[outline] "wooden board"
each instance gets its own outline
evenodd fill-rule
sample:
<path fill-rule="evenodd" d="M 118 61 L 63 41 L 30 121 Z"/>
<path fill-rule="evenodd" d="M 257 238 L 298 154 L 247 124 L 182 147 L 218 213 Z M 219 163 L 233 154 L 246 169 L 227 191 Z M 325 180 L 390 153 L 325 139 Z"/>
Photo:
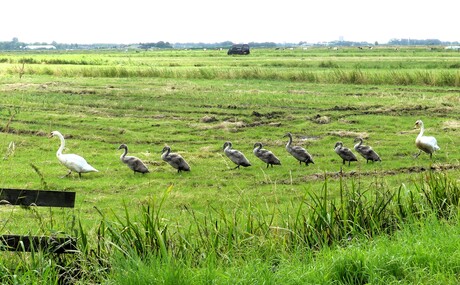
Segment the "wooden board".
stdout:
<path fill-rule="evenodd" d="M 0 204 L 22 205 L 25 206 L 38 206 L 61 207 L 68 207 L 73 208 L 75 201 L 75 192 L 50 191 L 42 190 L 9 189 L 0 188 Z"/>
<path fill-rule="evenodd" d="M 76 246 L 76 238 L 67 237 L 59 237 L 37 236 L 4 235 L 0 237 L 0 244 L 1 250 L 14 251 L 19 251 L 31 252 L 32 250 L 37 251 L 44 251 L 44 250 L 55 253 L 75 253 L 77 249 Z"/>

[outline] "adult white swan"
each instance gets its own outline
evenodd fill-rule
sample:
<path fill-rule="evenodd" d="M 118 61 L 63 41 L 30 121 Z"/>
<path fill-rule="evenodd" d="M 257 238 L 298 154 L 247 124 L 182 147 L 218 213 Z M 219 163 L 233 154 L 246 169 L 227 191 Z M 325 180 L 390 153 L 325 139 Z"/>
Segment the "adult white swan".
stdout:
<path fill-rule="evenodd" d="M 420 155 L 422 151 L 430 155 L 430 158 L 432 158 L 432 154 L 436 151 L 441 149 L 440 148 L 437 144 L 437 141 L 435 137 L 431 136 L 424 136 L 424 125 L 422 121 L 421 120 L 417 120 L 415 124 L 415 127 L 420 127 L 420 132 L 415 141 L 417 147 L 420 151 L 415 156 L 416 158 Z"/>
<path fill-rule="evenodd" d="M 58 136 L 61 142 L 60 146 L 56 153 L 56 155 L 61 164 L 67 167 L 69 170 L 68 174 L 62 177 L 68 176 L 74 171 L 78 173 L 81 179 L 81 173 L 94 172 L 99 172 L 87 162 L 84 158 L 78 155 L 74 154 L 63 154 L 62 152 L 65 147 L 65 140 L 63 135 L 58 131 L 52 131 L 50 137 Z"/>

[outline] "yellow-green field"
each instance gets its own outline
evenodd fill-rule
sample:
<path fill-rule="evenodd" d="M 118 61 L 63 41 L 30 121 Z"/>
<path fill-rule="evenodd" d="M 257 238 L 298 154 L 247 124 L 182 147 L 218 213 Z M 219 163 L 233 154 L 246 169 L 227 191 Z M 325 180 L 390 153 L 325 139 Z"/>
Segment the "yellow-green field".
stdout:
<path fill-rule="evenodd" d="M 0 156 L 0 187 L 77 192 L 75 209 L 1 207 L 2 232 L 20 234 L 49 234 L 60 232 L 72 235 L 76 227 L 75 221 L 80 221 L 90 240 L 95 239 L 102 217 L 124 216 L 127 210 L 133 218 L 139 215 L 140 208 L 161 201 L 166 190 L 171 189 L 161 208 L 163 222 L 171 230 L 190 227 L 195 223 L 190 211 L 199 218 L 210 215 L 231 216 L 255 206 L 263 217 L 272 217 L 272 227 L 287 227 L 284 217 L 298 215 L 299 204 L 322 192 L 327 182 L 328 199 L 340 198 L 340 189 L 355 189 L 357 184 L 364 189 L 416 189 L 417 182 L 431 170 L 444 173 L 458 183 L 460 175 L 459 153 L 460 105 L 460 57 L 458 53 L 441 49 L 427 50 L 423 48 L 361 50 L 352 48 L 339 50 L 314 48 L 306 50 L 255 50 L 248 56 L 227 56 L 225 51 L 141 51 L 0 53 Z M 67 136 L 65 153 L 79 154 L 100 172 L 60 178 L 68 171 L 55 158 L 60 139 L 47 137 L 55 129 Z M 354 139 L 359 136 L 377 151 L 383 162 L 368 163 L 356 153 L 359 161 L 344 165 L 333 149 L 336 141 L 342 141 L 346 147 L 353 148 Z M 413 127 L 417 119 L 424 121 L 426 135 L 435 136 L 441 149 L 430 158 L 426 153 L 415 159 L 413 155 L 418 152 L 414 142 L 420 130 Z M 151 170 L 148 174 L 135 174 L 119 161 L 122 151 L 117 149 L 122 142 L 129 146 L 129 154 L 141 158 Z M 306 148 L 314 159 L 315 164 L 301 166 L 285 149 L 287 131 L 293 134 L 294 144 Z M 161 151 L 165 145 L 184 156 L 192 171 L 180 173 L 161 160 Z M 235 166 L 224 154 L 222 147 L 227 140 L 245 154 L 253 166 L 232 170 Z M 269 168 L 252 153 L 254 142 L 261 142 L 281 160 L 282 165 Z M 38 174 L 31 165 L 38 167 Z"/>

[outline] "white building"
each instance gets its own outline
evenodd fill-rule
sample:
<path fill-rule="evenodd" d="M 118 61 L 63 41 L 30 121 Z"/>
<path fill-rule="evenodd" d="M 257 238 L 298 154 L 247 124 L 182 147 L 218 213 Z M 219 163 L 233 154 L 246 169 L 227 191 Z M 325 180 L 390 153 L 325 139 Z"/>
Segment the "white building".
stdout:
<path fill-rule="evenodd" d="M 56 47 L 52 45 L 28 45 L 24 47 L 24 49 L 37 50 L 49 50 L 56 49 Z"/>

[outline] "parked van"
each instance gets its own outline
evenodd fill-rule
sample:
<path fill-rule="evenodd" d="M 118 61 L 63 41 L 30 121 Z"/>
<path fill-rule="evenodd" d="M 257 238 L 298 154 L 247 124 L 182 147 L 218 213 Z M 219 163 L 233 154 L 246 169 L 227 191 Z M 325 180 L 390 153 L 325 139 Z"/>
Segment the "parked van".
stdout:
<path fill-rule="evenodd" d="M 250 54 L 250 49 L 248 44 L 235 44 L 228 50 L 227 54 L 230 55 L 235 54 L 246 55 Z"/>

